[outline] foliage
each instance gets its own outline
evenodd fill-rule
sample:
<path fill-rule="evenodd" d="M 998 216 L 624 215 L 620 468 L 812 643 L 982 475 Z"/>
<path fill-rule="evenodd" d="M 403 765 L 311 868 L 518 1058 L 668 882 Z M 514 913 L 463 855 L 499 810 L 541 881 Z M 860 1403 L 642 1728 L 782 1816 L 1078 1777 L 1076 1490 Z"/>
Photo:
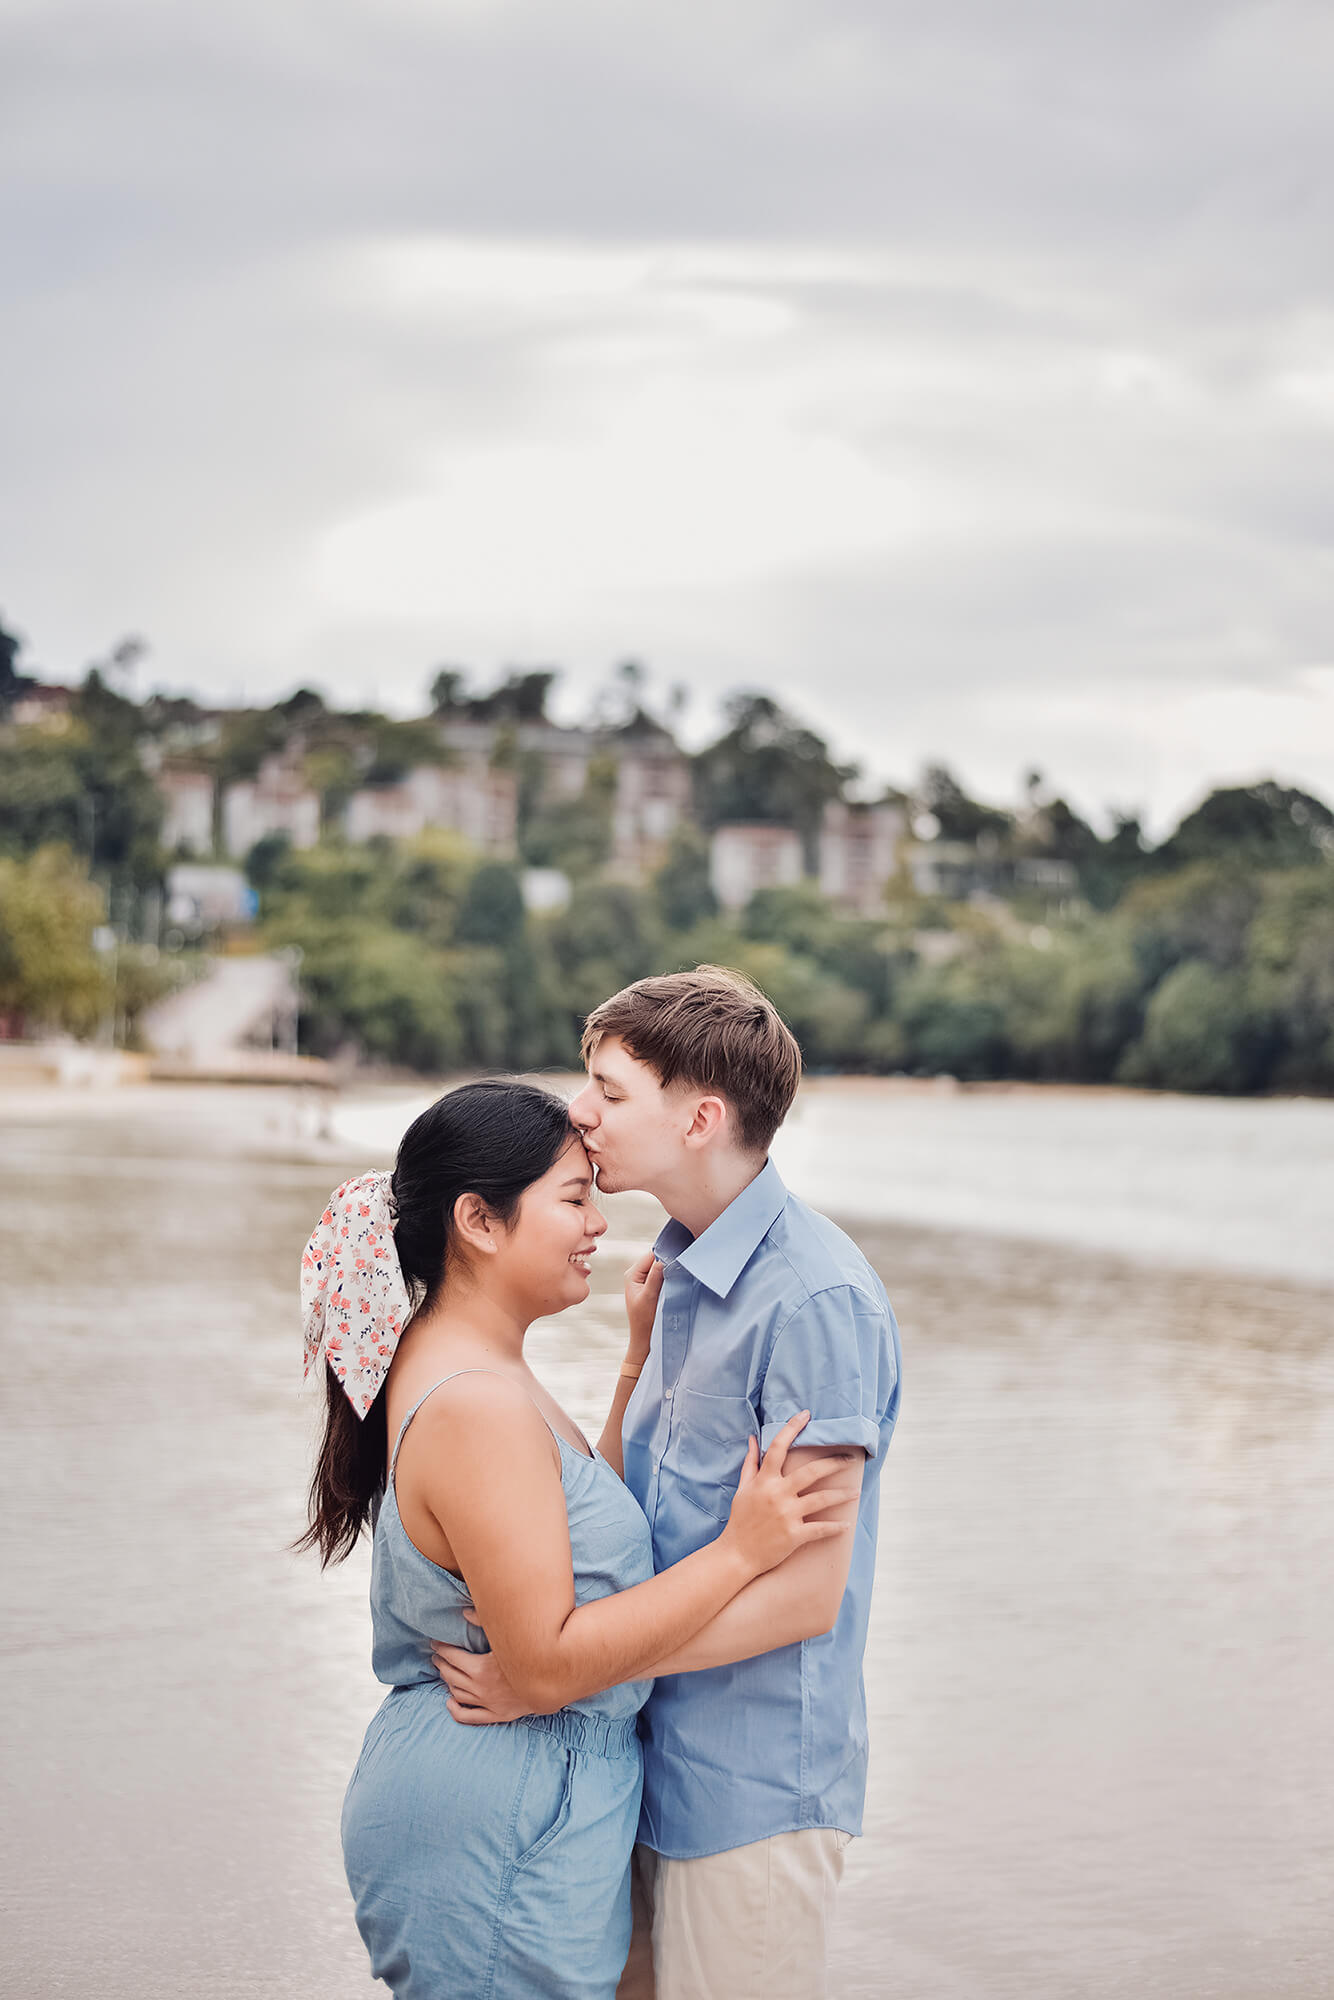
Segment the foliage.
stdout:
<path fill-rule="evenodd" d="M 946 766 L 932 765 L 925 770 L 918 791 L 919 803 L 938 823 L 941 839 L 973 843 L 984 833 L 998 837 L 1008 833 L 1012 823 L 1010 815 L 972 800 Z"/>
<path fill-rule="evenodd" d="M 110 994 L 107 972 L 93 948 L 92 932 L 104 915 L 102 897 L 77 857 L 65 846 L 43 846 L 25 860 L 0 858 L 0 1012 L 22 1016 L 31 1027 L 90 1033 L 104 1013 Z"/>
<path fill-rule="evenodd" d="M 503 946 L 517 941 L 524 928 L 525 914 L 519 878 L 513 867 L 504 863 L 484 863 L 472 874 L 460 909 L 456 934 L 462 943 Z"/>
<path fill-rule="evenodd" d="M 23 649 L 23 642 L 19 635 L 10 631 L 0 621 L 0 716 L 4 715 L 12 703 L 28 684 L 27 678 L 18 671 L 18 658 Z"/>
<path fill-rule="evenodd" d="M 1298 789 L 1267 781 L 1250 786 L 1216 789 L 1184 820 L 1159 852 L 1160 862 L 1173 867 L 1194 861 L 1224 857 L 1252 869 L 1303 867 L 1334 855 L 1334 812 L 1313 796 Z"/>
<path fill-rule="evenodd" d="M 414 768 L 445 764 L 450 760 L 450 755 L 433 723 L 417 720 L 402 721 L 379 719 L 373 728 L 371 761 L 362 775 L 362 782 L 373 785 L 399 784 Z"/>
<path fill-rule="evenodd" d="M 1147 984 L 1152 985 L 1185 959 L 1201 959 L 1219 970 L 1236 969 L 1244 962 L 1250 925 L 1259 907 L 1262 892 L 1260 877 L 1243 872 L 1234 863 L 1200 862 L 1174 874 L 1136 884 L 1121 901 L 1118 914 L 1129 927 L 1134 954 Z"/>
<path fill-rule="evenodd" d="M 975 800 L 944 764 L 928 768 L 908 808 L 921 845 L 903 855 L 880 915 L 854 916 L 821 896 L 814 867 L 825 806 L 843 798 L 853 769 L 835 763 L 824 740 L 763 692 L 733 696 L 721 735 L 691 760 L 695 822 L 678 827 L 654 880 L 639 887 L 607 878 L 623 750 L 670 733 L 644 706 L 645 670 L 627 660 L 600 698 L 597 746 L 578 797 L 551 797 L 542 730 L 553 672 L 516 669 L 486 693 L 471 692 L 462 669 L 441 667 L 431 683 L 432 714 L 409 721 L 331 709 L 308 688 L 269 708 L 215 715 L 177 697 L 127 695 L 140 645 L 127 641 L 87 675 L 66 718 L 54 703 L 50 725 L 15 725 L 12 703 L 27 686 L 17 635 L 0 625 L 0 1009 L 87 1033 L 113 1009 L 125 1027 L 178 973 L 152 949 L 163 865 L 155 768 L 187 752 L 225 785 L 281 754 L 322 799 L 326 840 L 299 853 L 282 836 L 259 841 L 246 861 L 269 944 L 302 946 L 305 1045 L 320 1052 L 349 1048 L 402 1067 L 537 1066 L 574 1061 L 583 1014 L 610 991 L 644 974 L 711 960 L 747 970 L 774 997 L 814 1067 L 1135 1083 L 1182 1090 L 1334 1090 L 1334 811 L 1307 793 L 1273 780 L 1215 790 L 1155 849 L 1130 811 L 1104 837 L 1033 770 L 1015 813 Z M 451 758 L 450 724 L 487 725 L 491 762 L 517 779 L 519 862 L 481 857 L 452 833 L 354 847 L 333 834 L 351 792 Z M 709 829 L 730 819 L 796 826 L 805 844 L 807 880 L 759 893 L 739 915 L 720 914 L 710 879 Z M 520 866 L 560 867 L 574 885 L 570 906 L 558 915 L 527 912 Z M 121 939 L 113 967 L 92 950 L 93 927 L 110 920 Z M 950 850 L 924 868 L 934 839 Z"/>
<path fill-rule="evenodd" d="M 960 959 L 936 966 L 918 966 L 903 980 L 894 1016 L 903 1034 L 907 1068 L 926 1074 L 949 1074 L 968 1081 L 1006 1074 L 1011 1066 L 1004 1011 L 996 999 L 989 996 L 983 971 L 974 961 Z"/>
<path fill-rule="evenodd" d="M 653 887 L 660 917 L 667 928 L 683 931 L 717 914 L 718 906 L 711 879 L 709 844 L 699 830 L 689 824 L 678 827 L 672 838 L 665 861 L 654 878 Z"/>
<path fill-rule="evenodd" d="M 598 756 L 589 759 L 583 789 L 577 797 L 546 802 L 530 793 L 528 807 L 520 828 L 520 849 L 528 866 L 560 868 L 574 879 L 592 874 L 608 857 L 611 851 L 617 768 L 612 757 Z M 524 772 L 520 769 L 520 785 L 524 784 Z"/>
<path fill-rule="evenodd" d="M 57 736 L 38 726 L 11 729 L 0 743 L 0 851 L 21 854 L 58 842 L 83 854 L 89 866 L 119 892 L 142 892 L 160 881 L 162 860 L 158 842 L 163 805 L 139 754 L 138 708 L 108 687 L 94 669 L 78 695 L 71 727 Z"/>
<path fill-rule="evenodd" d="M 1259 1056 L 1257 1027 L 1248 1008 L 1243 978 L 1238 972 L 1221 971 L 1198 958 L 1178 964 L 1163 980 L 1149 999 L 1142 1036 L 1127 1052 L 1118 1071 L 1123 1082 L 1164 1085 L 1184 1091 L 1237 1092 L 1254 1082 L 1254 1067 Z"/>
<path fill-rule="evenodd" d="M 693 774 L 696 815 L 706 830 L 728 821 L 790 823 L 801 832 L 809 850 L 813 847 L 825 804 L 841 797 L 844 786 L 855 773 L 855 767 L 834 764 L 824 740 L 801 724 L 767 694 L 751 693 L 733 697 L 725 706 L 726 732 L 694 759 Z"/>
<path fill-rule="evenodd" d="M 1270 879 L 1250 933 L 1253 992 L 1270 1011 L 1280 1040 L 1272 1080 L 1282 1087 L 1334 1090 L 1334 869 L 1327 865 Z"/>

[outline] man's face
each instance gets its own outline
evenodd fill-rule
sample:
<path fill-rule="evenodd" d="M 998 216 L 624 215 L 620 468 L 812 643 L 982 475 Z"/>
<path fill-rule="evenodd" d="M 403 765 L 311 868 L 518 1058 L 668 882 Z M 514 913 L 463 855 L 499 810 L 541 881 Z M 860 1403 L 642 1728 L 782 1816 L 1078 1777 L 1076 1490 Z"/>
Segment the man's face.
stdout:
<path fill-rule="evenodd" d="M 635 1189 L 652 1192 L 679 1173 L 689 1156 L 684 1137 L 692 1122 L 693 1108 L 689 1091 L 663 1086 L 653 1070 L 628 1052 L 618 1037 L 604 1037 L 589 1060 L 589 1079 L 570 1105 L 570 1117 L 583 1137 L 601 1192 L 614 1193 Z"/>

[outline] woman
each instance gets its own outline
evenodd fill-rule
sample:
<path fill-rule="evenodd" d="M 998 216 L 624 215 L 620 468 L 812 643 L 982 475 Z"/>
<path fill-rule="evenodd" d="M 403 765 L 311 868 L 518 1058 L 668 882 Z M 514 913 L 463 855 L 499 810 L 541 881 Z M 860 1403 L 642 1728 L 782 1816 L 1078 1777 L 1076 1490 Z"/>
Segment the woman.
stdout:
<path fill-rule="evenodd" d="M 635 1722 L 652 1664 L 692 1637 L 748 1582 L 805 1543 L 841 1530 L 811 1517 L 843 1496 L 807 1490 L 836 1466 L 826 1459 L 784 1478 L 783 1458 L 804 1417 L 792 1419 L 759 1466 L 753 1440 L 728 1524 L 715 1542 L 654 1577 L 648 1524 L 622 1483 L 527 1368 L 522 1347 L 529 1323 L 587 1298 L 589 1261 L 607 1224 L 593 1205 L 589 1160 L 560 1100 L 527 1084 L 493 1081 L 458 1088 L 421 1115 L 403 1137 L 393 1175 L 367 1175 L 335 1192 L 302 1260 L 308 1368 L 323 1355 L 329 1403 L 304 1539 L 327 1563 L 347 1555 L 377 1505 L 371 1584 L 375 1674 L 392 1689 L 372 1721 L 344 1803 L 343 1853 L 373 1971 L 403 2000 L 529 2000 L 534 1996 L 612 1996 L 629 1944 L 629 1859 L 638 1816 L 640 1771 Z M 473 1606 L 509 1681 L 541 1713 L 482 1731 L 455 1722 L 430 1656 L 433 1639 L 483 1647 L 463 1613 Z M 627 1282 L 628 1309 L 651 1324 L 661 1274 L 645 1259 Z"/>

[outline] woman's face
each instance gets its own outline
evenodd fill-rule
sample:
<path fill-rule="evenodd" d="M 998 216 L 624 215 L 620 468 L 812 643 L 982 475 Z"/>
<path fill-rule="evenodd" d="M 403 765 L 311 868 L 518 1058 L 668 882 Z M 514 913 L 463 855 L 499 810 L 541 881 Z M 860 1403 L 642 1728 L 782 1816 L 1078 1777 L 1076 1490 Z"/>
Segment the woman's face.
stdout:
<path fill-rule="evenodd" d="M 505 1261 L 530 1302 L 534 1317 L 551 1315 L 589 1297 L 589 1264 L 599 1238 L 607 1228 L 607 1218 L 592 1204 L 593 1172 L 581 1140 L 574 1134 L 549 1171 L 525 1191 L 505 1245 Z"/>

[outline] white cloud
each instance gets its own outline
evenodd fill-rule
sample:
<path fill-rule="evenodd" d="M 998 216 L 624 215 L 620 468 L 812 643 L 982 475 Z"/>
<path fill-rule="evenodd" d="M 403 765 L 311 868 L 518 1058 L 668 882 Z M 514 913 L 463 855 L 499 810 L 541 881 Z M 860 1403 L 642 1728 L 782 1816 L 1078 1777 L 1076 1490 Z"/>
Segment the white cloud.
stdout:
<path fill-rule="evenodd" d="M 1261 11 L 1213 0 L 1096 13 L 1024 0 L 1005 12 L 949 0 L 936 9 L 728 0 L 709 10 L 394 0 L 188 14 L 154 0 L 9 7 L 7 70 L 19 83 L 0 149 L 26 188 L 0 278 L 7 393 L 3 610 L 27 629 L 48 672 L 72 671 L 126 628 L 147 631 L 162 678 L 225 693 L 319 681 L 338 693 L 410 707 L 435 661 L 568 663 L 571 706 L 613 659 L 631 652 L 698 689 L 694 727 L 728 684 L 770 684 L 885 776 L 941 754 L 998 790 L 1035 760 L 1085 801 L 1143 802 L 1160 819 L 1216 776 L 1277 772 L 1334 792 L 1329 700 L 1334 310 L 1328 263 L 1330 16 L 1291 0 Z"/>

